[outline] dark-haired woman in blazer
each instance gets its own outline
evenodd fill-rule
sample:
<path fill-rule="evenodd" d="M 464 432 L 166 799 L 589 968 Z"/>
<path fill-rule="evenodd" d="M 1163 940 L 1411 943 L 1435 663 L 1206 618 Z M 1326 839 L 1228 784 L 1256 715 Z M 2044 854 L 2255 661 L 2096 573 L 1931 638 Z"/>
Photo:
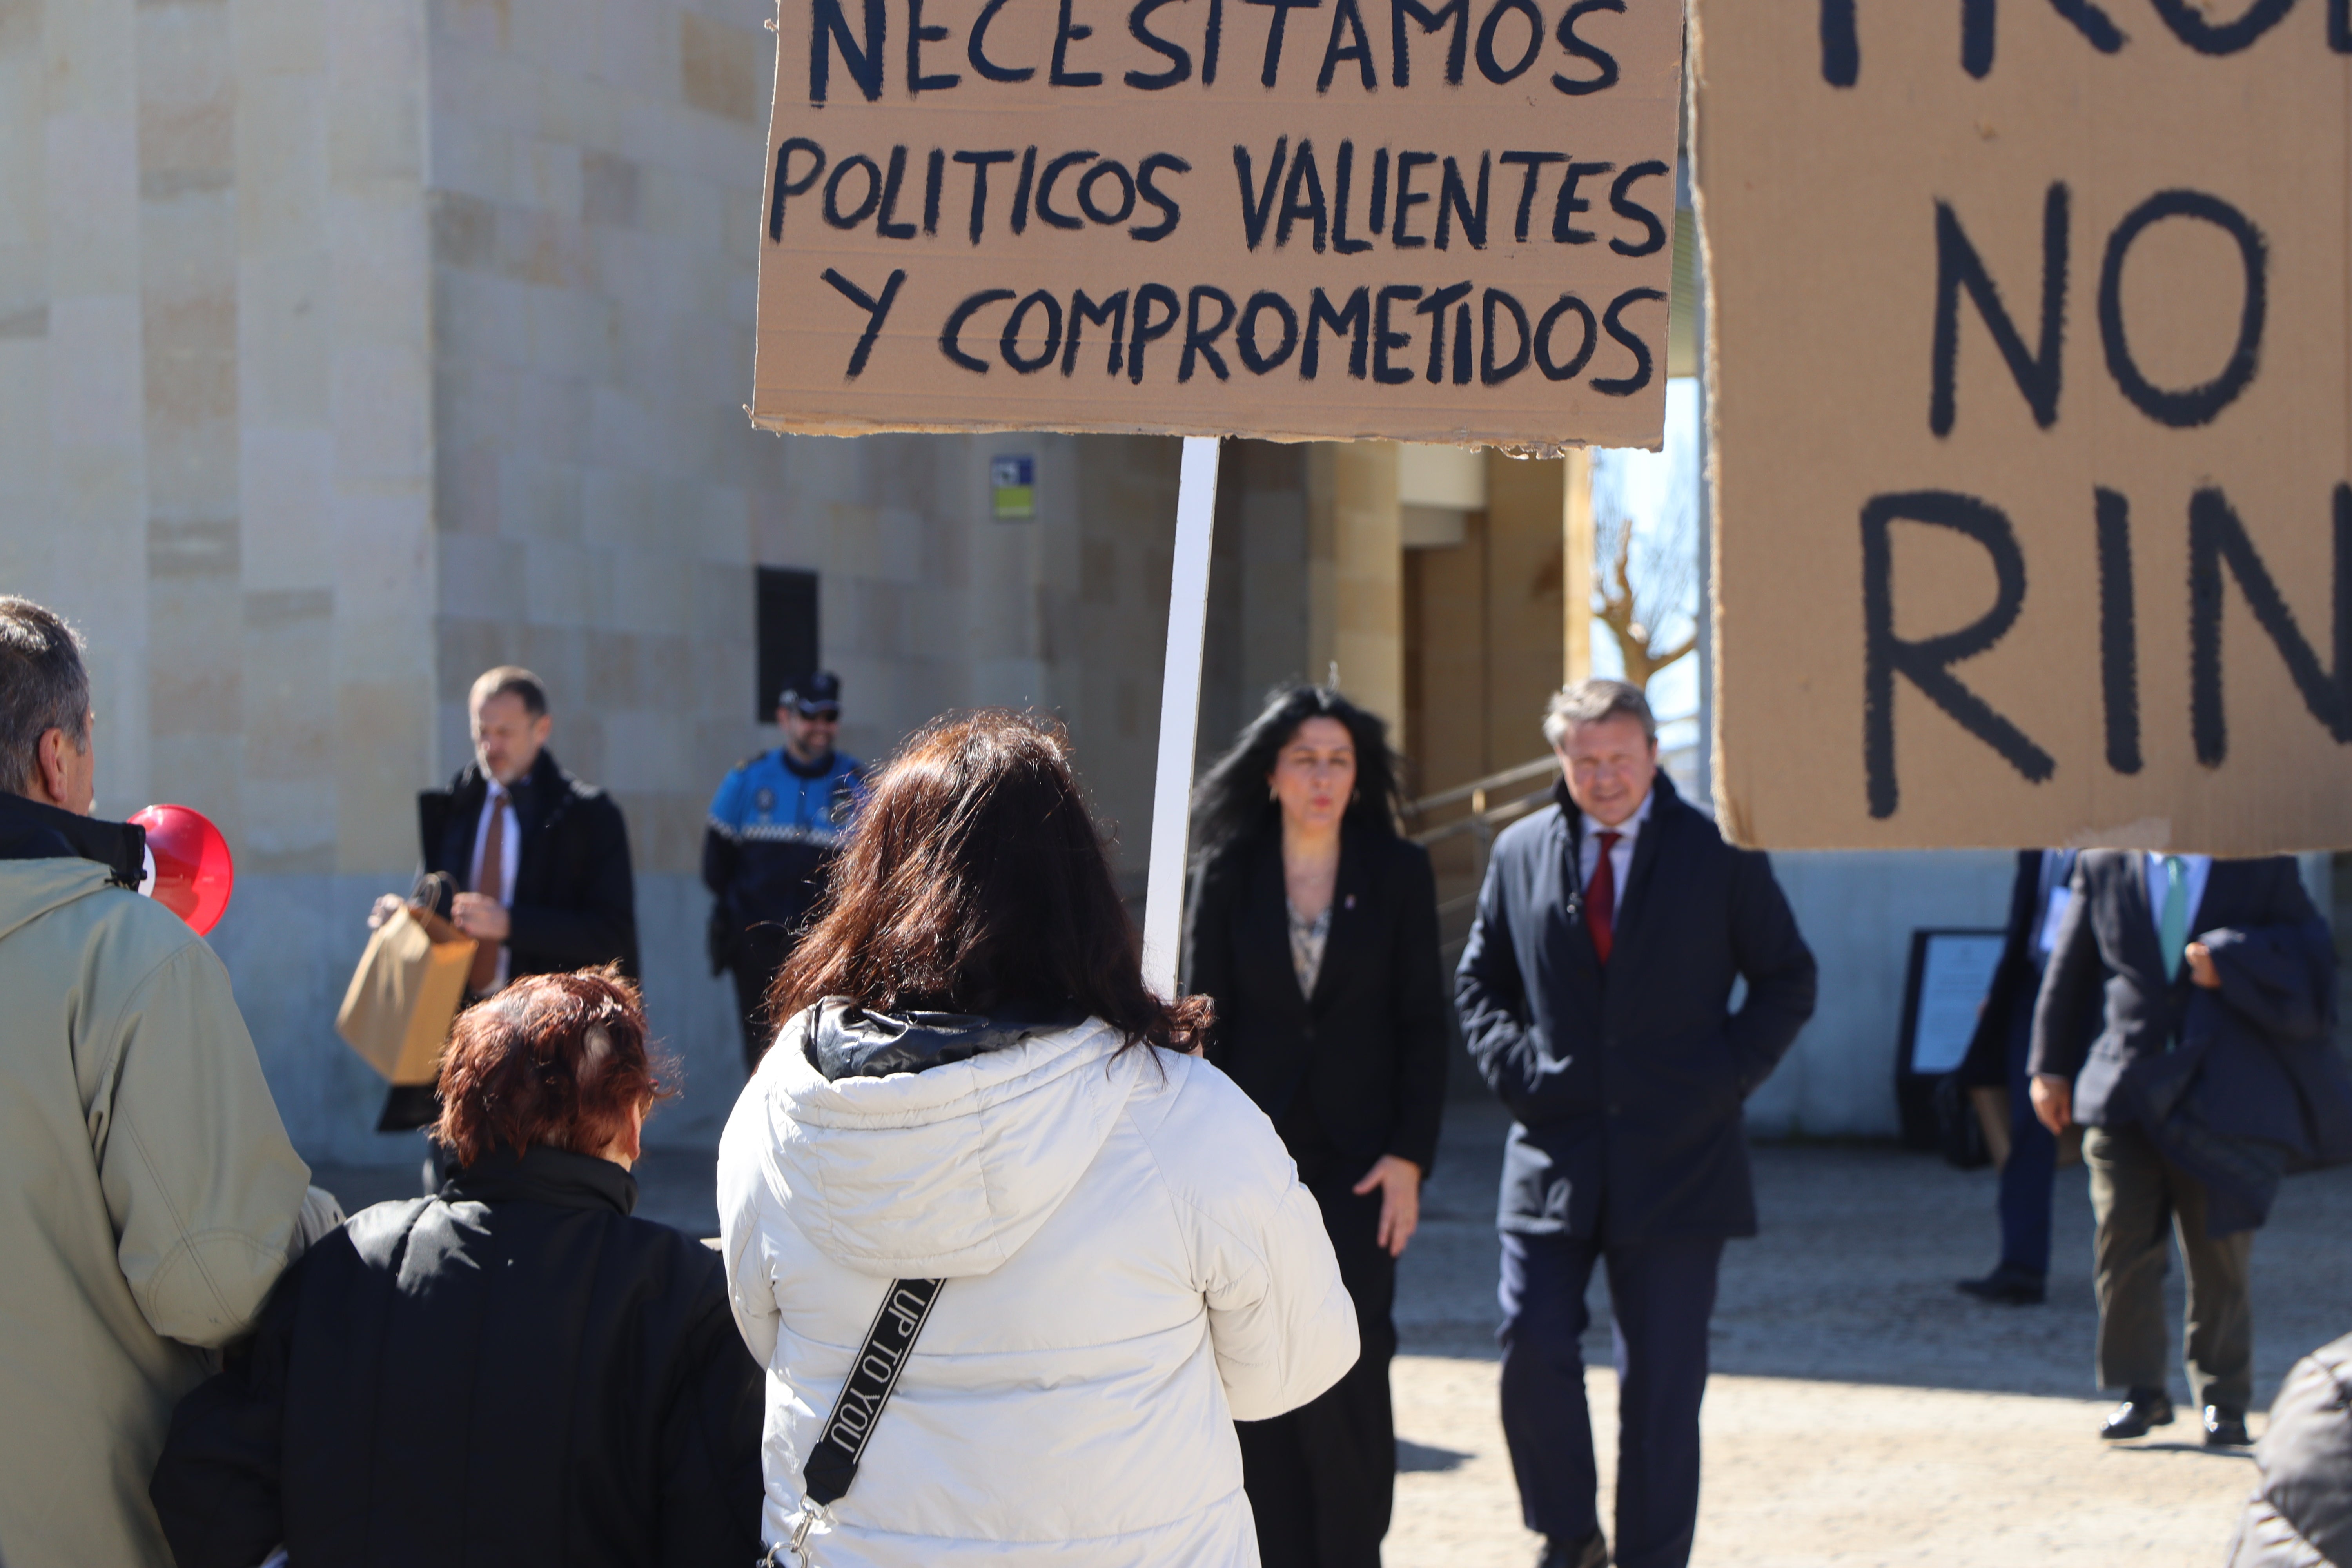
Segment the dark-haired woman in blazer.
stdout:
<path fill-rule="evenodd" d="M 1300 687 L 1278 695 L 1203 779 L 1195 802 L 1196 861 L 1183 945 L 1184 992 L 1212 996 L 1217 1015 L 1207 1053 L 1274 1121 L 1320 1208 L 1359 1317 L 1362 1358 L 1339 1384 L 1309 1405 L 1276 1420 L 1239 1425 L 1245 1479 L 1265 1568 L 1377 1568 L 1394 1493 L 1394 1436 L 1389 1383 L 1395 1265 L 1417 1226 L 1420 1184 L 1433 1161 L 1445 1085 L 1445 1006 L 1433 875 L 1427 853 L 1397 834 L 1398 778 L 1381 721 L 1326 689 Z"/>

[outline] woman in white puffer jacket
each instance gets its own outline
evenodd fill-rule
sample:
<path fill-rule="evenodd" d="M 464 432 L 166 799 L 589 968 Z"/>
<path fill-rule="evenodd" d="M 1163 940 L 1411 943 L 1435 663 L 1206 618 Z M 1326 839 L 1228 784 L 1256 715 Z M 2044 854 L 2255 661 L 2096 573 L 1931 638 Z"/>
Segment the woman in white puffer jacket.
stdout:
<path fill-rule="evenodd" d="M 824 913 L 780 978 L 772 999 L 785 1025 L 732 1113 L 719 1152 L 723 1246 L 738 1324 L 767 1371 L 764 1536 L 781 1564 L 797 1531 L 811 1568 L 926 1568 L 983 1560 L 992 1568 L 1243 1568 L 1259 1561 L 1233 1425 L 1295 1409 L 1336 1383 L 1358 1357 L 1357 1324 L 1317 1207 L 1265 1117 L 1220 1072 L 1187 1053 L 1209 1018 L 1205 1000 L 1160 1003 L 1140 983 L 1134 936 L 1056 731 L 1012 713 L 984 713 L 926 730 L 877 780 L 835 876 Z M 803 1470 L 894 1279 L 944 1280 L 844 1497 L 812 1510 Z"/>

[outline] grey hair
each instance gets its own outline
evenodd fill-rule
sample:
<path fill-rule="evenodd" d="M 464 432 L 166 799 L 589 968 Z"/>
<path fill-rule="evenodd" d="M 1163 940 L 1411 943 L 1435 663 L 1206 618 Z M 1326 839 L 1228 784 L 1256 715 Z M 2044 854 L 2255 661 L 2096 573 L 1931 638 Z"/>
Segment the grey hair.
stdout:
<path fill-rule="evenodd" d="M 1615 716 L 1630 716 L 1639 721 L 1648 742 L 1654 745 L 1658 734 L 1654 716 L 1641 689 L 1626 681 L 1597 677 L 1558 690 L 1547 703 L 1541 729 L 1547 742 L 1557 751 L 1573 725 L 1598 721 Z"/>
<path fill-rule="evenodd" d="M 29 599 L 0 595 L 0 786 L 23 791 L 37 774 L 40 740 L 51 728 L 62 731 L 79 752 L 89 749 L 90 700 L 88 674 L 81 657 L 82 638 L 63 618 Z"/>
<path fill-rule="evenodd" d="M 470 705 L 477 707 L 499 696 L 510 695 L 519 698 L 530 718 L 535 720 L 548 714 L 550 707 L 543 682 L 530 671 L 520 666 L 502 665 L 486 671 L 477 679 L 470 691 Z"/>

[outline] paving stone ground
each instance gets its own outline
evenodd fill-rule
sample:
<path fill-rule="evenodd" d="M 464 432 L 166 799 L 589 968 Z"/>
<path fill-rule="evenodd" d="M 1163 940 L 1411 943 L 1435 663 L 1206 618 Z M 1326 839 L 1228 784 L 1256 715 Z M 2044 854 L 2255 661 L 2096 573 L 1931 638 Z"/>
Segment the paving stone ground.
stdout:
<path fill-rule="evenodd" d="M 2092 1389 L 2091 1217 L 2081 1168 L 2059 1173 L 2050 1303 L 2039 1308 L 1990 1307 L 1953 1290 L 1953 1280 L 1989 1268 L 1997 1248 L 1992 1173 L 1957 1173 L 1932 1157 L 1884 1147 L 1781 1144 L 1755 1150 L 1762 1236 L 1727 1248 L 1705 1416 L 1705 1479 L 1695 1563 L 1698 1568 L 1899 1564 L 1936 1568 L 2107 1568 L 2114 1564 L 2218 1568 L 2255 1471 L 2248 1457 L 2204 1450 L 2187 1419 L 2143 1444 L 2103 1445 L 2095 1433 L 2109 1405 Z M 1398 1568 L 1527 1568 L 1539 1542 L 1521 1526 L 1496 1405 L 1493 1208 L 1504 1120 L 1488 1106 L 1454 1105 L 1421 1232 L 1400 1271 L 1402 1351 L 1393 1376 L 1403 1469 L 1385 1560 Z M 2294 1357 L 2352 1329 L 2352 1171 L 2293 1179 L 2252 1251 L 2258 1405 L 2266 1405 Z M 1605 1499 L 1613 1481 L 1613 1398 L 1604 1290 L 1596 1284 L 1587 1350 Z"/>
<path fill-rule="evenodd" d="M 2108 1405 L 2091 1386 L 2090 1216 L 2081 1168 L 2059 1173 L 2051 1302 L 2040 1308 L 1990 1307 L 1957 1293 L 1951 1282 L 1990 1268 L 1997 1247 L 1992 1173 L 1956 1173 L 1931 1156 L 1872 1145 L 1775 1144 L 1755 1151 L 1762 1237 L 1727 1247 L 1713 1340 L 1696 1568 L 1808 1568 L 1897 1564 L 1909 1568 L 2217 1568 L 2254 1473 L 2247 1457 L 2202 1450 L 2188 1420 L 2139 1445 L 2103 1446 L 2095 1432 Z M 1402 1351 L 1394 1371 L 1402 1472 L 1385 1560 L 1395 1568 L 1527 1568 L 1538 1541 L 1522 1528 L 1496 1413 L 1494 1205 L 1505 1119 L 1489 1104 L 1451 1105 L 1442 1159 L 1426 1194 L 1423 1227 L 1401 1268 L 1398 1315 Z M 2292 1179 L 2252 1252 L 2258 1405 L 2266 1405 L 2294 1357 L 2352 1329 L 2352 1170 Z M 716 1231 L 709 1154 L 662 1152 L 641 1165 L 642 1213 L 702 1236 Z M 1609 1368 L 1606 1292 L 1596 1281 L 1587 1349 L 1605 1498 L 1613 1480 L 1614 1378 Z M 317 1173 L 350 1207 L 415 1191 L 408 1171 L 343 1167 Z"/>

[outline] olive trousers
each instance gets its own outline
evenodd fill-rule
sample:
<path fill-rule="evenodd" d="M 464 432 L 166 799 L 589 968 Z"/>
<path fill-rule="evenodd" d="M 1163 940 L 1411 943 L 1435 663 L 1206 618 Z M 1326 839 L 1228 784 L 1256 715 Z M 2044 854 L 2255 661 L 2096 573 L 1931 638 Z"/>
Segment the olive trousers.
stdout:
<path fill-rule="evenodd" d="M 2168 1379 L 2164 1282 L 2168 1229 L 2179 1247 L 2187 1274 L 2186 1348 L 2191 1403 L 2245 1412 L 2252 1398 L 2252 1332 L 2248 1272 L 2252 1231 L 2215 1237 L 2207 1235 L 2207 1200 L 2202 1183 L 2165 1160 L 2138 1127 L 2086 1129 L 2084 1151 L 2095 1223 L 2095 1282 L 2100 1315 L 2095 1352 L 2100 1385 L 2120 1392 L 2166 1389 Z"/>

